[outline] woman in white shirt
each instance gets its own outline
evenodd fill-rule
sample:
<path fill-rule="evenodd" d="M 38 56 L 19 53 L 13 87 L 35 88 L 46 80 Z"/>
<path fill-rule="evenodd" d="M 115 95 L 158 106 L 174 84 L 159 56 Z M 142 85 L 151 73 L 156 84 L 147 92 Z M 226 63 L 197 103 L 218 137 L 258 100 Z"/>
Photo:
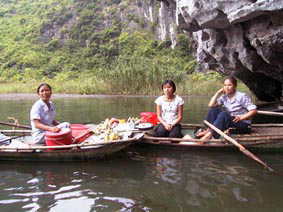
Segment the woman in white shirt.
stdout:
<path fill-rule="evenodd" d="M 40 99 L 35 102 L 32 107 L 30 113 L 30 117 L 32 129 L 32 138 L 33 136 L 32 142 L 29 143 L 32 144 L 45 144 L 45 131 L 55 132 L 59 132 L 61 128 L 65 127 L 69 127 L 69 123 L 64 122 L 59 125 L 59 122 L 55 120 L 56 113 L 55 109 L 55 105 L 53 103 L 50 99 L 52 94 L 52 89 L 50 85 L 46 83 L 41 83 L 37 89 L 37 94 L 39 95 Z"/>
<path fill-rule="evenodd" d="M 184 103 L 183 99 L 179 96 L 175 94 L 176 88 L 176 87 L 175 83 L 171 80 L 167 80 L 162 83 L 162 88 L 164 95 L 163 95 L 159 97 L 155 100 L 158 119 L 160 123 L 157 127 L 155 131 L 155 136 L 158 137 L 173 137 L 180 138 L 182 137 L 180 121 L 182 120 L 183 112 L 183 107 Z"/>

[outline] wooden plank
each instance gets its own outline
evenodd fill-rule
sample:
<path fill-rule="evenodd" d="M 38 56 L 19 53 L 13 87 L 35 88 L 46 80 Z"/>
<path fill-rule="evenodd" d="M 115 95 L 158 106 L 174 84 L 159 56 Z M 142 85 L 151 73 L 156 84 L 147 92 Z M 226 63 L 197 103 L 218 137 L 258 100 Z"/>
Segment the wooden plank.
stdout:
<path fill-rule="evenodd" d="M 274 116 L 283 116 L 283 113 L 277 112 L 267 111 L 257 110 L 257 114 L 267 115 Z"/>
<path fill-rule="evenodd" d="M 10 123 L 4 122 L 0 122 L 0 125 L 2 125 L 14 127 L 26 129 L 31 129 L 31 127 L 26 125 L 22 125 Z"/>
<path fill-rule="evenodd" d="M 31 134 L 31 130 L 1 130 L 0 128 L 0 133 L 4 133 L 2 134 L 9 133 L 13 133 L 17 134 L 18 133 Z"/>

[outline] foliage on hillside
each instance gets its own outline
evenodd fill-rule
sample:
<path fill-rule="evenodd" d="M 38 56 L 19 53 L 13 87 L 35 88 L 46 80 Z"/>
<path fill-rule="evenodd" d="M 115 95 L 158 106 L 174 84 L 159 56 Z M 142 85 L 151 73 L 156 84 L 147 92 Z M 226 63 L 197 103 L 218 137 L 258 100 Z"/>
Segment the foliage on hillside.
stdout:
<path fill-rule="evenodd" d="M 134 11 L 133 6 L 127 6 L 127 0 L 115 0 L 109 1 L 91 0 L 0 0 L 0 81 L 5 82 L 19 82 L 23 83 L 45 81 L 51 81 L 65 87 L 62 91 L 68 92 L 67 83 L 78 85 L 78 92 L 85 93 L 150 93 L 154 89 L 159 89 L 160 82 L 169 77 L 179 83 L 185 82 L 188 73 L 192 73 L 196 64 L 191 54 L 191 47 L 186 35 L 180 33 L 178 37 L 178 45 L 174 50 L 170 48 L 170 41 L 158 41 L 153 38 L 153 31 L 149 30 L 148 25 L 142 18 L 129 11 Z M 128 24 L 134 22 L 140 26 L 138 31 L 127 31 Z"/>

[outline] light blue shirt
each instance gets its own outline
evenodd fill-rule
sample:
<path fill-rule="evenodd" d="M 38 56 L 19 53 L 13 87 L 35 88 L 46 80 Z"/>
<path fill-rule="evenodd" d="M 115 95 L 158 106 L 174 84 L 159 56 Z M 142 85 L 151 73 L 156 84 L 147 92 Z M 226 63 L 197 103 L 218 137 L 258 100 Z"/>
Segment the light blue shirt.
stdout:
<path fill-rule="evenodd" d="M 252 103 L 251 98 L 244 93 L 238 91 L 237 90 L 235 94 L 231 99 L 227 96 L 229 95 L 224 95 L 220 96 L 217 100 L 218 105 L 222 105 L 223 106 L 225 111 L 229 112 L 231 116 L 242 115 L 248 112 L 249 111 L 256 109 L 258 107 Z M 248 120 L 244 120 L 245 122 L 249 123 L 252 121 Z"/>
<path fill-rule="evenodd" d="M 54 104 L 50 101 L 50 108 L 48 108 L 47 104 L 43 101 L 40 98 L 39 100 L 35 102 L 31 109 L 30 113 L 30 117 L 32 129 L 32 132 L 33 142 L 39 144 L 44 144 L 44 137 L 45 131 L 40 129 L 36 128 L 34 123 L 33 120 L 38 119 L 42 123 L 49 126 L 53 126 L 53 122 L 55 119 L 56 113 Z"/>

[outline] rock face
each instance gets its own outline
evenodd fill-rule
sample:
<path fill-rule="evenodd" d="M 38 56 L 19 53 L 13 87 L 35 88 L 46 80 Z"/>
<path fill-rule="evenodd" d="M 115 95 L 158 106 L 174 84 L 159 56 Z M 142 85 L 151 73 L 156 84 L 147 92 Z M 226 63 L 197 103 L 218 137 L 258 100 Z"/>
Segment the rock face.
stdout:
<path fill-rule="evenodd" d="M 195 38 L 198 46 L 196 56 L 202 70 L 211 69 L 225 74 L 226 75 L 233 74 L 250 88 L 260 100 L 271 101 L 279 99 L 282 95 L 283 69 L 283 0 L 239 0 L 235 1 L 221 0 L 162 0 L 166 5 L 170 5 L 168 8 L 176 7 L 177 25 L 184 30 L 193 32 Z"/>
<path fill-rule="evenodd" d="M 177 35 L 176 27 L 177 29 L 176 20 L 176 5 L 174 1 L 170 3 L 166 1 L 146 0 L 148 1 L 142 0 L 138 0 L 134 1 L 131 1 L 131 6 L 133 9 L 132 13 L 144 18 L 148 24 L 147 29 L 155 32 L 155 37 L 159 40 L 166 41 L 170 40 L 173 48 L 176 44 L 176 33 Z M 125 12 L 124 16 L 128 16 L 129 11 Z M 135 29 L 135 27 L 129 25 L 128 28 Z M 137 26 L 136 29 L 140 30 L 140 26 Z M 126 7 L 129 8 L 129 6 Z"/>

